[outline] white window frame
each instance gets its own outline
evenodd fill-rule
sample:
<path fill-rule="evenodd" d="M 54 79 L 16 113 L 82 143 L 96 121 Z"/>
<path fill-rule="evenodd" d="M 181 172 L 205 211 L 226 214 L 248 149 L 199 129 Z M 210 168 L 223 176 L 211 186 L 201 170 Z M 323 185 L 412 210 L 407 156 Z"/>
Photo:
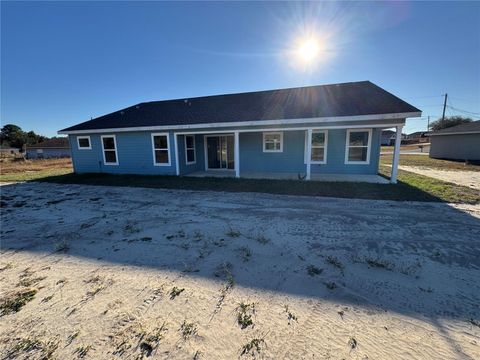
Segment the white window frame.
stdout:
<path fill-rule="evenodd" d="M 324 149 L 324 160 L 322 161 L 315 161 L 311 160 L 310 164 L 326 164 L 327 162 L 327 156 L 328 136 L 328 130 L 317 130 L 313 129 L 312 132 L 312 137 L 313 139 L 313 134 L 318 133 L 324 133 L 325 139 L 324 146 L 314 146 L 312 145 L 311 149 L 315 148 L 319 148 L 323 147 Z M 307 158 L 308 140 L 308 133 L 309 132 L 305 131 L 305 138 L 304 159 L 304 164 L 308 163 L 307 162 Z"/>
<path fill-rule="evenodd" d="M 263 152 L 266 153 L 279 153 L 283 152 L 283 132 L 263 132 Z M 275 150 L 267 150 L 266 147 L 266 136 L 269 135 L 280 135 L 280 148 L 279 150 L 273 149 Z"/>
<path fill-rule="evenodd" d="M 151 136 L 152 149 L 153 161 L 153 165 L 156 166 L 171 166 L 170 142 L 170 138 L 169 133 L 152 133 Z M 156 161 L 155 150 L 167 150 L 168 162 L 169 163 L 157 163 Z M 155 144 L 154 139 L 155 136 L 166 136 L 167 140 L 167 149 L 163 148 L 155 148 Z"/>
<path fill-rule="evenodd" d="M 101 139 L 102 151 L 104 165 L 108 166 L 112 165 L 114 166 L 119 165 L 118 152 L 117 144 L 116 139 L 116 135 L 112 135 L 101 135 Z M 105 149 L 103 139 L 105 138 L 113 138 L 114 142 L 116 162 L 115 163 L 111 162 L 106 163 L 105 151 L 114 151 L 111 149 Z"/>
<path fill-rule="evenodd" d="M 184 136 L 185 150 L 185 161 L 187 165 L 197 164 L 196 163 L 196 150 L 195 135 L 186 135 Z M 193 139 L 193 148 L 188 148 L 187 145 L 187 137 L 192 137 Z M 189 162 L 188 159 L 188 150 L 193 150 L 194 154 L 194 160 Z"/>
<path fill-rule="evenodd" d="M 90 136 L 77 136 L 77 146 L 78 150 L 91 150 L 92 148 L 91 140 Z M 88 139 L 89 143 L 89 146 L 87 147 L 81 147 L 80 144 L 80 140 L 82 139 Z"/>
<path fill-rule="evenodd" d="M 372 129 L 358 129 L 354 128 L 356 129 L 347 129 L 346 133 L 345 154 L 345 164 L 348 165 L 369 165 L 370 163 L 371 144 L 372 140 Z M 349 148 L 354 147 L 365 147 L 364 145 L 360 146 L 350 146 L 349 144 L 350 138 L 350 134 L 355 132 L 368 132 L 367 155 L 366 161 L 349 161 L 348 158 L 349 152 Z"/>

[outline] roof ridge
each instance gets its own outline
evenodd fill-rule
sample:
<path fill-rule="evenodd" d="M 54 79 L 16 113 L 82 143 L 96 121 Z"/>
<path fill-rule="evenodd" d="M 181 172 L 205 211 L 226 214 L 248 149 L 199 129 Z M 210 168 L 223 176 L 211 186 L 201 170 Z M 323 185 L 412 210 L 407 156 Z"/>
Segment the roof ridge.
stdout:
<path fill-rule="evenodd" d="M 239 92 L 220 94 L 215 94 L 202 96 L 188 97 L 175 98 L 171 99 L 155 100 L 142 102 L 131 106 L 135 106 L 143 104 L 148 104 L 161 102 L 168 101 L 178 101 L 199 99 L 203 99 L 215 97 L 229 96 L 251 94 L 255 94 L 271 92 L 290 90 L 295 90 L 311 88 L 325 87 L 334 86 L 338 86 L 352 84 L 369 83 L 379 87 L 367 79 L 360 81 L 355 81 L 339 83 L 335 83 L 316 85 L 309 85 L 297 87 L 289 87 L 276 89 L 262 90 L 249 91 L 243 92 Z"/>

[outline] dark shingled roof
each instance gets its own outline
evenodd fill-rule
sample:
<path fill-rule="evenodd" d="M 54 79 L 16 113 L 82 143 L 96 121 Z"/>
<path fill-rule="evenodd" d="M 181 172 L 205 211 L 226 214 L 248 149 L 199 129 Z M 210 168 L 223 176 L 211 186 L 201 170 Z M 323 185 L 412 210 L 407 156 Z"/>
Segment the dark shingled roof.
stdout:
<path fill-rule="evenodd" d="M 148 102 L 141 103 L 82 123 L 62 130 L 66 132 L 78 130 L 93 130 L 113 128 L 189 125 L 196 124 L 217 123 L 308 118 L 350 116 L 417 112 L 421 111 L 372 83 L 367 81 L 337 84 L 303 87 L 254 92 L 210 96 L 182 99 Z"/>
<path fill-rule="evenodd" d="M 451 127 L 445 128 L 441 130 L 427 133 L 428 136 L 442 135 L 447 134 L 466 133 L 470 132 L 475 133 L 479 133 L 480 131 L 480 120 L 476 121 L 462 124 Z"/>

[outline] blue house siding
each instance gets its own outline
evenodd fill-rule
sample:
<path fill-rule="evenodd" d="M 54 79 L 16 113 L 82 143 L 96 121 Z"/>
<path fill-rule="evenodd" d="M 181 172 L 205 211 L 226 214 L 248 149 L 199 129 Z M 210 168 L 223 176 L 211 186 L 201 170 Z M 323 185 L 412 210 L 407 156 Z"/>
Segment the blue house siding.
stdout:
<path fill-rule="evenodd" d="M 178 135 L 178 145 L 179 161 L 180 175 L 187 174 L 196 171 L 204 171 L 205 169 L 204 141 L 203 135 L 197 134 L 195 137 L 195 148 L 196 164 L 186 164 L 185 145 L 185 135 Z"/>
<path fill-rule="evenodd" d="M 173 133 L 169 131 L 170 153 L 170 166 L 154 166 L 153 157 L 151 134 L 150 132 L 122 132 L 113 134 L 85 134 L 90 136 L 92 149 L 88 150 L 78 149 L 78 145 L 76 136 L 70 135 L 70 142 L 72 150 L 72 156 L 75 172 L 80 173 L 87 173 L 91 172 L 96 173 L 133 174 L 144 174 L 175 175 L 175 154 Z M 118 165 L 104 165 L 101 140 L 101 135 L 115 135 L 116 141 L 118 161 Z"/>
<path fill-rule="evenodd" d="M 130 174 L 176 175 L 175 160 L 175 145 L 173 132 L 162 131 L 169 134 L 170 158 L 170 166 L 154 166 L 153 159 L 151 132 L 121 132 L 113 134 L 81 134 L 90 136 L 92 150 L 78 150 L 77 135 L 69 135 L 72 152 L 72 158 L 76 173 L 103 173 Z M 283 152 L 263 152 L 263 132 L 244 132 L 239 134 L 240 144 L 240 175 L 245 172 L 300 173 L 304 174 L 306 170 L 305 157 L 306 131 L 302 130 L 283 131 Z M 381 130 L 373 128 L 369 164 L 362 165 L 352 164 L 345 164 L 346 129 L 328 129 L 327 164 L 311 164 L 311 174 L 319 173 L 330 174 L 377 174 L 380 149 Z M 180 175 L 185 175 L 192 172 L 205 170 L 204 134 L 195 134 L 196 164 L 186 165 L 185 148 L 185 135 L 178 135 L 178 146 Z M 115 135 L 117 149 L 118 165 L 104 165 L 101 141 L 101 135 Z"/>
<path fill-rule="evenodd" d="M 240 172 L 272 172 L 285 173 L 290 172 L 305 173 L 306 169 L 305 156 L 306 132 L 303 130 L 299 131 L 283 131 L 283 152 L 278 152 L 268 153 L 263 152 L 263 132 L 240 133 Z M 346 129 L 332 129 L 328 131 L 327 160 L 326 164 L 311 164 L 311 173 L 338 174 L 377 174 L 378 170 L 378 163 L 380 148 L 380 138 L 381 130 L 375 129 L 372 130 L 372 140 L 369 164 L 345 164 Z"/>

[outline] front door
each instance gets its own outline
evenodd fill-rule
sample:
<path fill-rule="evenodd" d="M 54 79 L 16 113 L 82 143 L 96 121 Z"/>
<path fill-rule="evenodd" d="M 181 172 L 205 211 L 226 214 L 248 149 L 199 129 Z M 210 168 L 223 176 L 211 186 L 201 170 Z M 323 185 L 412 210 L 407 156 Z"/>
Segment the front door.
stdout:
<path fill-rule="evenodd" d="M 207 136 L 207 159 L 208 169 L 234 169 L 234 137 L 231 135 L 222 135 L 220 136 Z"/>

